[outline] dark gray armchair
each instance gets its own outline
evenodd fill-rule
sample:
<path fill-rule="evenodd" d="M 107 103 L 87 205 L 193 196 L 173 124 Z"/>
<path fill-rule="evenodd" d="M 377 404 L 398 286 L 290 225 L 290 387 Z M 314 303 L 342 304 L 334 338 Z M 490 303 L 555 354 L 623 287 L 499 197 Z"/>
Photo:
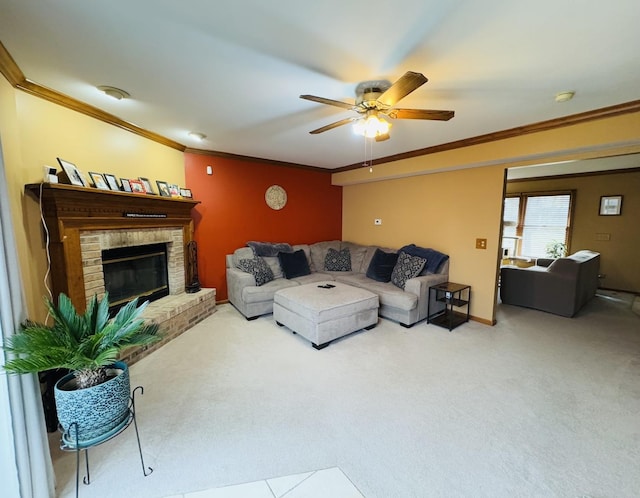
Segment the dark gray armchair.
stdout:
<path fill-rule="evenodd" d="M 598 287 L 598 281 L 600 254 L 592 251 L 582 250 L 568 257 L 555 259 L 538 259 L 535 266 L 524 268 L 512 266 L 501 267 L 500 290 L 501 303 L 536 309 L 568 317 L 572 317 L 594 296 Z"/>

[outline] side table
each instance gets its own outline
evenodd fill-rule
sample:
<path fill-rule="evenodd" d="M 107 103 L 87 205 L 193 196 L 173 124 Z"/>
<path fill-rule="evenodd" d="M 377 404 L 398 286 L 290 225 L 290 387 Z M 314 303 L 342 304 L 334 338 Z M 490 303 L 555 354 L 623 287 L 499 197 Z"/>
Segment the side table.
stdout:
<path fill-rule="evenodd" d="M 431 323 L 446 328 L 450 331 L 462 324 L 469 321 L 469 309 L 471 298 L 471 288 L 469 285 L 450 282 L 446 282 L 429 287 L 429 294 L 427 323 Z M 446 304 L 444 308 L 431 313 L 431 304 L 432 300 Z M 466 308 L 466 313 L 464 310 L 460 311 L 453 308 L 461 309 Z"/>

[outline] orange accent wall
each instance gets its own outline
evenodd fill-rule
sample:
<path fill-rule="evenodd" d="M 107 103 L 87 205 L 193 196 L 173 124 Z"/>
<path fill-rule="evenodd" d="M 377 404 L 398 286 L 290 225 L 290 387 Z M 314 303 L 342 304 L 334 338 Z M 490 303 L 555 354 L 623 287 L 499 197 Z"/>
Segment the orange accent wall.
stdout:
<path fill-rule="evenodd" d="M 296 244 L 341 239 L 342 226 L 342 187 L 331 185 L 331 173 L 280 166 L 263 163 L 189 153 L 185 153 L 185 176 L 187 188 L 191 189 L 194 198 L 201 202 L 193 211 L 195 223 L 195 239 L 198 245 L 199 280 L 202 286 L 216 288 L 218 300 L 227 300 L 225 268 L 225 256 L 239 247 L 245 246 L 247 241 L 285 242 Z M 265 190 L 274 183 L 286 189 L 288 200 L 286 206 L 280 211 L 273 210 L 265 204 Z M 213 175 L 207 175 L 206 169 L 209 164 L 213 170 Z"/>

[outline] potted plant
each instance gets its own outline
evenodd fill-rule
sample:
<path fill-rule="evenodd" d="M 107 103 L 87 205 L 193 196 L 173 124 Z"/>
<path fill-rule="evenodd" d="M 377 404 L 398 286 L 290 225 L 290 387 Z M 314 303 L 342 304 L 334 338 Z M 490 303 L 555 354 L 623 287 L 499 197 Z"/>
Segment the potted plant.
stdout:
<path fill-rule="evenodd" d="M 27 320 L 13 336 L 5 340 L 4 350 L 14 355 L 5 363 L 4 368 L 9 372 L 21 374 L 57 369 L 67 369 L 71 371 L 55 384 L 55 403 L 65 442 L 73 447 L 77 441 L 85 445 L 93 441 L 99 441 L 123 427 L 129 419 L 130 388 L 128 366 L 117 359 L 120 352 L 130 347 L 149 345 L 160 340 L 157 324 L 145 323 L 141 316 L 149 301 L 139 306 L 137 297 L 120 309 L 114 318 L 109 319 L 109 301 L 107 293 L 101 301 L 95 295 L 89 302 L 84 314 L 78 314 L 69 297 L 60 293 L 57 306 L 50 299 L 46 300 L 48 311 L 53 319 L 53 325 L 47 325 Z"/>
<path fill-rule="evenodd" d="M 546 245 L 545 249 L 546 251 L 546 255 L 550 258 L 558 259 L 556 258 L 566 257 L 567 248 L 565 243 L 554 240 Z"/>

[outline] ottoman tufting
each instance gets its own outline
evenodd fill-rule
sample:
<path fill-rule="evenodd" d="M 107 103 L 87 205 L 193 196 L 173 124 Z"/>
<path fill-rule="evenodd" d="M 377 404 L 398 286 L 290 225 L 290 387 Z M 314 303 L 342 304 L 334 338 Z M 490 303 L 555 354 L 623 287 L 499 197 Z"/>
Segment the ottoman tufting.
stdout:
<path fill-rule="evenodd" d="M 364 289 L 332 281 L 322 281 L 279 290 L 274 294 L 273 316 L 278 325 L 287 327 L 296 333 L 311 341 L 314 348 L 321 349 L 325 347 L 333 340 L 362 329 L 371 329 L 377 324 L 379 303 L 377 295 Z"/>

